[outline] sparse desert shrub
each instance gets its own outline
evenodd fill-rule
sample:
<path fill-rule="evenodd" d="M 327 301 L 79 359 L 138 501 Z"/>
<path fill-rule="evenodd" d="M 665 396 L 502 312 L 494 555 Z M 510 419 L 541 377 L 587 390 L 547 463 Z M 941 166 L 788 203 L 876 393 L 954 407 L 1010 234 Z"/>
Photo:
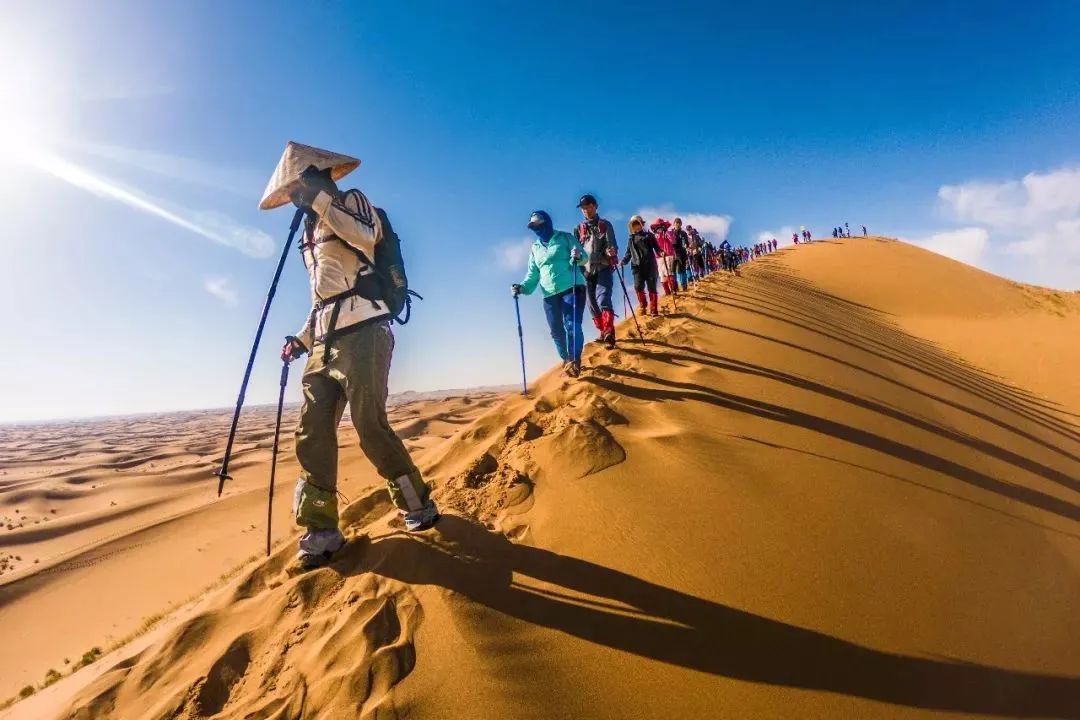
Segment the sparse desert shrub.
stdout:
<path fill-rule="evenodd" d="M 103 653 L 100 648 L 95 646 L 83 654 L 80 660 L 76 663 L 75 668 L 76 670 L 91 664 L 101 657 Z"/>
<path fill-rule="evenodd" d="M 32 696 L 36 691 L 33 685 L 27 685 L 22 688 L 19 692 L 19 698 L 26 698 Z"/>

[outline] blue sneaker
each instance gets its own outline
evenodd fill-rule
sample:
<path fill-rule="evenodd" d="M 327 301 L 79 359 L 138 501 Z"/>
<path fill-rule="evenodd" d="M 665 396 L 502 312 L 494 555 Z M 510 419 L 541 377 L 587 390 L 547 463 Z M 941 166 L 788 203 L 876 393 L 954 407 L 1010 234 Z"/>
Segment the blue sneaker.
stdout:
<path fill-rule="evenodd" d="M 434 502 L 429 498 L 422 509 L 414 511 L 401 511 L 406 529 L 410 532 L 417 532 L 429 529 L 438 521 L 440 515 Z"/>
<path fill-rule="evenodd" d="M 301 538 L 299 542 L 298 562 L 303 569 L 312 569 L 329 565 L 333 555 L 345 545 L 345 538 L 339 529 L 317 529 L 309 528 Z"/>

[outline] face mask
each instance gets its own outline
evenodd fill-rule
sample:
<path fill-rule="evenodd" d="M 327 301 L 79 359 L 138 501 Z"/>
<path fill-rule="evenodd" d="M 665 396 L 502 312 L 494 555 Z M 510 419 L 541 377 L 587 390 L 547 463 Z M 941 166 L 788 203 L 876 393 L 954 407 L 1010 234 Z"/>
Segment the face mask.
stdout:
<path fill-rule="evenodd" d="M 541 241 L 546 242 L 553 236 L 553 228 L 550 223 L 546 223 L 537 227 L 531 228 Z"/>

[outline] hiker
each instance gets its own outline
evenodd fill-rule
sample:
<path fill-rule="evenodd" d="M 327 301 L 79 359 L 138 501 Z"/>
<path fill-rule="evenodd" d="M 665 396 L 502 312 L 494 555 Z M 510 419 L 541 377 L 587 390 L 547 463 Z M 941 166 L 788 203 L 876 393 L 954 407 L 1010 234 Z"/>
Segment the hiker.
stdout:
<path fill-rule="evenodd" d="M 657 259 L 662 253 L 655 236 L 644 228 L 644 219 L 639 215 L 634 215 L 627 225 L 629 233 L 626 251 L 622 259 L 622 265 L 631 264 L 635 292 L 642 315 L 658 316 L 658 297 L 657 292 L 658 268 Z M 646 302 L 646 289 L 648 293 L 648 302 Z"/>
<path fill-rule="evenodd" d="M 703 256 L 704 248 L 704 241 L 696 229 L 689 225 L 686 228 L 687 240 L 688 262 L 688 273 L 697 281 L 704 277 L 705 271 Z"/>
<path fill-rule="evenodd" d="M 313 306 L 304 326 L 293 336 L 287 337 L 280 356 L 287 363 L 307 353 L 302 381 L 304 398 L 295 434 L 295 452 L 302 472 L 295 488 L 293 509 L 296 523 L 306 529 L 299 542 L 298 561 L 303 568 L 325 565 L 346 542 L 339 528 L 337 497 L 338 423 L 347 404 L 363 452 L 386 481 L 391 499 L 403 517 L 406 529 L 413 532 L 430 528 L 440 517 L 420 472 L 386 418 L 387 381 L 395 342 L 389 323 L 405 306 L 407 286 L 398 238 L 385 212 L 373 206 L 359 190 L 340 191 L 331 176 L 341 161 L 353 159 L 291 143 L 271 181 L 283 204 L 289 200 L 307 213 L 300 250 L 309 276 Z M 263 206 L 273 201 L 269 187 Z"/>
<path fill-rule="evenodd" d="M 675 260 L 675 251 L 672 240 L 672 236 L 669 230 L 669 223 L 663 218 L 656 218 L 650 226 L 650 229 L 654 235 L 661 252 L 659 259 L 659 269 L 661 284 L 665 295 L 674 295 L 677 288 L 674 278 Z"/>
<path fill-rule="evenodd" d="M 585 217 L 578 229 L 578 240 L 586 252 L 585 278 L 587 298 L 592 319 L 602 341 L 609 347 L 615 347 L 614 313 L 612 300 L 613 292 L 613 265 L 617 257 L 617 243 L 613 226 L 598 215 L 596 198 L 590 194 L 582 195 L 577 206 Z"/>
<path fill-rule="evenodd" d="M 734 273 L 734 253 L 728 240 L 725 239 L 721 241 L 718 249 L 719 257 L 722 269 L 730 273 Z"/>
<path fill-rule="evenodd" d="M 674 275 L 677 281 L 679 290 L 686 292 L 688 285 L 688 237 L 682 226 L 682 218 L 676 217 L 672 222 L 670 233 L 675 255 Z"/>
<path fill-rule="evenodd" d="M 580 269 L 588 263 L 585 250 L 572 234 L 554 230 L 550 215 L 542 210 L 533 211 L 527 226 L 538 236 L 530 251 L 528 270 L 522 282 L 511 286 L 514 298 L 520 294 L 529 295 L 539 286 L 544 296 L 544 308 L 552 339 L 563 363 L 563 373 L 570 377 L 579 377 L 581 368 L 581 355 L 584 342 L 582 322 L 586 301 L 586 286 L 579 281 Z"/>
<path fill-rule="evenodd" d="M 685 236 L 685 241 L 684 245 L 686 252 L 686 268 L 685 273 L 688 280 L 697 281 L 697 276 L 694 259 L 696 250 L 696 246 L 692 230 L 692 226 L 687 225 L 684 230 Z"/>
<path fill-rule="evenodd" d="M 696 229 L 690 228 L 689 233 L 694 245 L 694 252 L 692 256 L 692 260 L 699 279 L 703 278 L 708 274 L 709 270 L 706 260 L 707 250 L 707 245 L 704 239 Z"/>
<path fill-rule="evenodd" d="M 862 231 L 862 235 L 863 237 L 867 237 L 867 229 L 865 225 L 861 226 Z"/>

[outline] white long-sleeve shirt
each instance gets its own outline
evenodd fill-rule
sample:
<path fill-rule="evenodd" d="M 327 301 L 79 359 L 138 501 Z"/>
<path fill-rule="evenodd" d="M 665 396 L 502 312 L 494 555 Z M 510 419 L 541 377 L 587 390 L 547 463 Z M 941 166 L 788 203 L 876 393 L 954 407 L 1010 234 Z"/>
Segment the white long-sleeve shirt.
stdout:
<path fill-rule="evenodd" d="M 373 274 L 374 268 L 364 264 L 350 247 L 363 253 L 370 263 L 374 263 L 376 245 L 382 238 L 381 223 L 369 201 L 359 190 L 351 190 L 334 196 L 320 190 L 310 208 L 318 218 L 317 222 L 305 224 L 302 254 L 309 275 L 313 310 L 318 302 L 350 290 L 356 285 L 357 277 Z M 295 336 L 311 351 L 314 343 L 323 341 L 330 329 L 338 332 L 350 326 L 389 317 L 390 313 L 384 302 L 356 296 L 341 300 L 334 328 L 329 327 L 334 308 L 333 302 L 315 312 Z"/>

